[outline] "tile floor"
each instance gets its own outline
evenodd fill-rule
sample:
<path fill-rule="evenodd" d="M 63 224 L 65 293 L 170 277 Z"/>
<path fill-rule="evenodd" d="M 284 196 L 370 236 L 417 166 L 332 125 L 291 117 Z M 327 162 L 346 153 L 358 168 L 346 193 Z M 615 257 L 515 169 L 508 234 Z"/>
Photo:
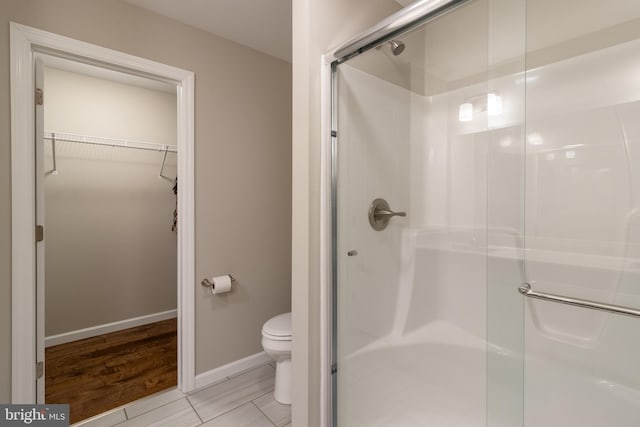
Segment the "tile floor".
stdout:
<path fill-rule="evenodd" d="M 205 388 L 186 395 L 175 389 L 148 397 L 101 415 L 74 425 L 78 427 L 145 427 L 149 426 L 190 427 L 200 426 L 217 427 L 290 427 L 291 410 L 289 405 L 282 405 L 275 401 L 273 393 L 275 370 L 271 363 L 246 371 Z"/>

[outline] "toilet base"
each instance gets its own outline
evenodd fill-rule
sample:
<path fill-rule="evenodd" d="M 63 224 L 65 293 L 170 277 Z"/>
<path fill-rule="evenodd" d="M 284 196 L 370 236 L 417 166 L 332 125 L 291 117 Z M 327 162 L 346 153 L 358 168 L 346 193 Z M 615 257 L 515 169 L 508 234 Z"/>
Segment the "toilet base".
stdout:
<path fill-rule="evenodd" d="M 291 368 L 291 359 L 277 361 L 274 394 L 275 400 L 280 403 L 290 405 L 291 403 L 291 385 L 292 381 Z"/>

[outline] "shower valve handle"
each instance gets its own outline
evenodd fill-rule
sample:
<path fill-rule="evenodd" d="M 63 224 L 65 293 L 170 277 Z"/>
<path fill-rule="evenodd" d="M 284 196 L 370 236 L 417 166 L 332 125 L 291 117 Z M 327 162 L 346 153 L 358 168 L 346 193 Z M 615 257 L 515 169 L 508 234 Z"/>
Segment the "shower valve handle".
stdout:
<path fill-rule="evenodd" d="M 377 218 L 382 218 L 380 219 L 388 218 L 396 216 L 405 217 L 407 216 L 406 212 L 394 212 L 389 210 L 383 209 L 379 209 L 374 212 L 374 216 Z"/>
<path fill-rule="evenodd" d="M 378 198 L 373 201 L 369 207 L 368 218 L 370 224 L 374 230 L 381 231 L 387 227 L 392 217 L 398 216 L 403 217 L 407 216 L 406 212 L 395 212 L 391 210 L 389 205 L 383 198 Z"/>

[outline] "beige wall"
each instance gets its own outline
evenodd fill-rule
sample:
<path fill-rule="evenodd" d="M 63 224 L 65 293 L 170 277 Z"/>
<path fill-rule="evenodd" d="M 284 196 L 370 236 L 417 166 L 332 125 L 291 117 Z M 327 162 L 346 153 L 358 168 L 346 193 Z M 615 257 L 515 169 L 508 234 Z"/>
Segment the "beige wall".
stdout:
<path fill-rule="evenodd" d="M 320 196 L 321 112 L 320 73 L 321 56 L 397 10 L 401 7 L 392 0 L 301 0 L 293 2 L 293 221 L 292 296 L 294 337 L 306 337 L 293 340 L 293 391 L 292 424 L 296 426 L 318 426 L 320 422 L 320 281 L 320 233 Z"/>
<path fill-rule="evenodd" d="M 176 201 L 172 188 L 176 170 L 176 154 L 168 153 L 163 173 L 164 179 L 158 178 L 162 152 L 90 145 L 60 141 L 56 143 L 56 166 L 59 174 L 45 174 L 45 224 L 46 234 L 45 257 L 45 335 L 49 336 L 175 309 L 177 293 L 176 233 L 171 231 L 171 220 Z M 46 100 L 44 107 L 44 130 L 176 145 L 176 91 L 168 93 L 46 67 L 44 77 Z M 52 168 L 51 142 L 45 141 L 45 172 Z"/>
<path fill-rule="evenodd" d="M 189 70 L 196 74 L 195 134 L 196 214 L 196 279 L 228 272 L 239 279 L 235 292 L 215 298 L 196 285 L 196 371 L 200 373 L 260 351 L 260 328 L 265 319 L 290 309 L 291 249 L 291 64 L 116 0 L 97 0 L 89 2 L 81 0 L 5 0 L 0 3 L 0 57 L 3 65 L 0 70 L 0 349 L 0 402 L 10 399 L 10 238 L 10 191 L 9 22 L 13 21 Z"/>

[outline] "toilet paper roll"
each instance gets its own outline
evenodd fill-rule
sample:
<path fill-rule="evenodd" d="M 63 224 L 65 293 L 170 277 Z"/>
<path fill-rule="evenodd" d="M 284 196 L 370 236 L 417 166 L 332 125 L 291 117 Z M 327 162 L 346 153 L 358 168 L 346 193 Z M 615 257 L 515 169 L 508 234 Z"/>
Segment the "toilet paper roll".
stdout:
<path fill-rule="evenodd" d="M 232 278 L 228 275 L 219 276 L 213 277 L 211 281 L 212 281 L 213 285 L 211 288 L 213 295 L 217 294 L 229 292 L 231 290 Z"/>

